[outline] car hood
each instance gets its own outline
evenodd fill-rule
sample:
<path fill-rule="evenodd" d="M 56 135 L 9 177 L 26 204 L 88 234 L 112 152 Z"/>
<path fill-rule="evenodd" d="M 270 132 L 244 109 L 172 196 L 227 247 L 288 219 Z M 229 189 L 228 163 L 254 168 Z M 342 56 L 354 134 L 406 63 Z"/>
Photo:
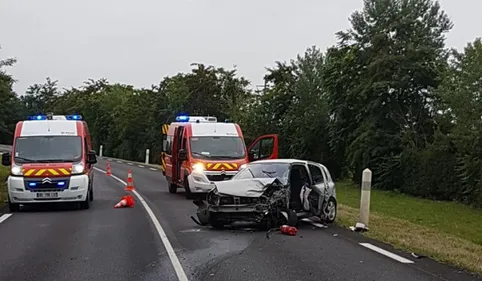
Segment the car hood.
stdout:
<path fill-rule="evenodd" d="M 222 195 L 228 195 L 240 197 L 260 197 L 268 187 L 272 184 L 276 182 L 281 183 L 277 178 L 257 178 L 253 179 L 231 180 L 215 182 L 216 187 L 218 192 Z"/>

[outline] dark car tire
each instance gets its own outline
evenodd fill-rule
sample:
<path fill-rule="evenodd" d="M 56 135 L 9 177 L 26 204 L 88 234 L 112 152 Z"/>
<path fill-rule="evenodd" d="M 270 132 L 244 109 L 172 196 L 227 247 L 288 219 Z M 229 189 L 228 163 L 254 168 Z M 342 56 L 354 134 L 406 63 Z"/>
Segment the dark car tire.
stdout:
<path fill-rule="evenodd" d="M 189 183 L 187 177 L 184 178 L 184 183 L 183 183 L 185 191 L 185 195 L 186 199 L 193 199 L 196 197 L 193 194 L 190 190 Z"/>
<path fill-rule="evenodd" d="M 11 203 L 10 201 L 8 202 L 9 210 L 12 213 L 21 211 L 20 210 L 20 204 L 16 203 Z"/>
<path fill-rule="evenodd" d="M 169 189 L 169 193 L 175 194 L 176 192 L 177 194 L 177 185 L 173 183 L 169 182 L 168 181 Z"/>
<path fill-rule="evenodd" d="M 85 210 L 89 209 L 90 207 L 90 192 L 87 193 L 87 198 L 83 201 L 80 203 L 80 209 Z"/>
<path fill-rule="evenodd" d="M 296 227 L 298 224 L 298 218 L 295 211 L 290 209 L 286 211 L 288 215 L 288 218 L 286 222 L 286 225 Z M 284 216 L 283 217 L 284 219 Z"/>

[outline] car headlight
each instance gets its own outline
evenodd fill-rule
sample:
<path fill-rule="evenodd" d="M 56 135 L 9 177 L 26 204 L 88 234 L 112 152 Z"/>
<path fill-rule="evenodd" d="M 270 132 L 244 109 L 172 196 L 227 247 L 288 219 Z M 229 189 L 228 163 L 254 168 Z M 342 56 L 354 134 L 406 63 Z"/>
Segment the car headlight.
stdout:
<path fill-rule="evenodd" d="M 72 167 L 72 173 L 73 175 L 78 174 L 82 174 L 84 171 L 84 167 L 83 163 L 77 163 L 79 164 L 74 164 Z"/>
<path fill-rule="evenodd" d="M 23 171 L 22 166 L 12 165 L 11 170 L 11 174 L 15 176 L 21 176 L 23 175 Z"/>
<path fill-rule="evenodd" d="M 240 166 L 238 170 L 241 170 L 247 167 L 247 164 L 244 164 L 240 165 Z"/>
<path fill-rule="evenodd" d="M 195 171 L 200 173 L 204 171 L 205 169 L 205 167 L 203 163 L 196 163 L 192 165 L 192 169 Z"/>

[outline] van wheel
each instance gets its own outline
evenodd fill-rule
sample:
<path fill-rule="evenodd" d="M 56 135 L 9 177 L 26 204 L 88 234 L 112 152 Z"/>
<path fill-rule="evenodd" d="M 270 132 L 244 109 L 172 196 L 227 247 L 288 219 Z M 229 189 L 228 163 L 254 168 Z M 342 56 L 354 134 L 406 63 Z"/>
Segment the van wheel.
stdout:
<path fill-rule="evenodd" d="M 81 209 L 85 210 L 90 208 L 90 192 L 87 193 L 87 198 L 82 202 L 80 204 L 80 209 Z"/>
<path fill-rule="evenodd" d="M 169 193 L 171 193 L 175 194 L 177 191 L 177 185 L 173 183 L 168 183 L 169 185 Z"/>
<path fill-rule="evenodd" d="M 190 190 L 189 183 L 187 177 L 185 177 L 184 182 L 185 195 L 186 199 L 194 199 L 194 197 L 191 191 Z"/>
<path fill-rule="evenodd" d="M 16 203 L 11 203 L 9 199 L 8 206 L 9 204 L 9 211 L 13 213 L 14 212 L 19 212 L 20 210 L 20 204 Z"/>

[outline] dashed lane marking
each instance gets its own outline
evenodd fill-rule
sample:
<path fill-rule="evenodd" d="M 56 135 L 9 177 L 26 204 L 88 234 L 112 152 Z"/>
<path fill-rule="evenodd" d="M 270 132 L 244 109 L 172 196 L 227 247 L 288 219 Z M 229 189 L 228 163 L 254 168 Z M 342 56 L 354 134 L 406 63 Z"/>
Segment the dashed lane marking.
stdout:
<path fill-rule="evenodd" d="M 134 195 L 136 196 L 143 206 L 154 225 L 160 238 L 163 243 L 166 250 L 173 266 L 179 281 L 189 281 L 189 280 L 170 242 L 168 238 L 159 221 L 155 215 L 152 210 L 142 196 L 135 190 L 133 190 Z M 124 185 L 127 185 L 127 183 L 121 179 L 113 175 L 111 177 Z M 105 174 L 107 172 L 94 166 L 94 169 Z"/>
<path fill-rule="evenodd" d="M 4 222 L 6 220 L 13 215 L 9 213 L 5 214 L 0 217 L 0 223 Z"/>
<path fill-rule="evenodd" d="M 133 163 L 126 163 L 129 165 L 133 165 Z"/>
<path fill-rule="evenodd" d="M 140 165 L 138 165 L 138 167 L 143 168 L 146 166 Z"/>
<path fill-rule="evenodd" d="M 157 171 L 157 169 L 153 168 L 148 168 L 153 171 Z"/>
<path fill-rule="evenodd" d="M 118 160 L 116 161 L 119 163 L 124 163 L 122 161 Z"/>
<path fill-rule="evenodd" d="M 412 261 L 395 254 L 378 247 L 373 245 L 369 243 L 358 243 L 362 246 L 386 256 L 395 260 L 399 262 L 408 264 L 411 263 L 415 263 Z"/>

